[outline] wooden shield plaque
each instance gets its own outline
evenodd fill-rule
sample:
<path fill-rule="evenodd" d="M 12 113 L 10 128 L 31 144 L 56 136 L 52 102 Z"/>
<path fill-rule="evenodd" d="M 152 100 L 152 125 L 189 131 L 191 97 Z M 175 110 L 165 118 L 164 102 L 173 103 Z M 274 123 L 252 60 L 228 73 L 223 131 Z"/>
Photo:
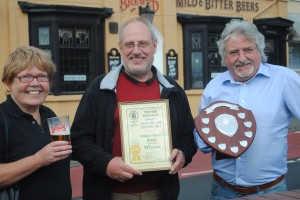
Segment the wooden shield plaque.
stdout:
<path fill-rule="evenodd" d="M 223 101 L 218 101 L 211 104 L 205 108 L 201 110 L 200 114 L 194 119 L 196 129 L 199 135 L 205 143 L 215 150 L 221 153 L 231 157 L 237 157 L 247 150 L 252 143 L 255 136 L 256 130 L 256 122 L 253 113 L 237 104 L 233 104 L 229 102 Z"/>

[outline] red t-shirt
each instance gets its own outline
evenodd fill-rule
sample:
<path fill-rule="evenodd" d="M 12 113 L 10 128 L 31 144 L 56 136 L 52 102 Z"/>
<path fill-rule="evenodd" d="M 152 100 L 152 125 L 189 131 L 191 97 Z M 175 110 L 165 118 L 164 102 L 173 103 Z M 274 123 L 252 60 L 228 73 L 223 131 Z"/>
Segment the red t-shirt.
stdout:
<path fill-rule="evenodd" d="M 146 82 L 139 82 L 123 72 L 121 72 L 117 84 L 116 88 L 117 94 L 117 98 L 118 102 L 134 101 L 151 100 L 160 99 L 160 90 L 158 81 L 155 75 L 153 79 Z M 162 171 L 155 171 L 153 172 L 143 172 L 143 176 L 134 176 L 134 178 L 124 183 L 116 183 L 113 189 L 113 192 L 118 193 L 138 193 L 153 190 L 159 187 L 161 175 Z M 119 110 L 117 106 L 117 108 L 114 117 L 115 128 L 114 133 L 113 147 L 112 152 L 113 156 L 122 156 L 121 146 L 120 129 L 119 114 Z"/>

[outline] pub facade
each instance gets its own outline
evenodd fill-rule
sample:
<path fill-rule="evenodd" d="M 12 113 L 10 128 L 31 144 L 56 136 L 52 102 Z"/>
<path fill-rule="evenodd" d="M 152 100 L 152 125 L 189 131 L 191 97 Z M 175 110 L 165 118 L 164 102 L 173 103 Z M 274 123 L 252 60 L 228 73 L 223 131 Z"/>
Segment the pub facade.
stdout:
<path fill-rule="evenodd" d="M 193 115 L 196 116 L 202 93 L 207 83 L 220 73 L 225 71 L 226 67 L 221 65 L 220 58 L 216 44 L 226 23 L 235 18 L 248 20 L 257 25 L 260 31 L 266 36 L 266 53 L 269 63 L 288 66 L 291 61 L 289 43 L 295 21 L 288 19 L 288 0 L 139 0 L 31 0 L 27 1 L 7 0 L 2 0 L 0 4 L 1 17 L 0 22 L 2 33 L 0 37 L 1 44 L 0 67 L 1 73 L 8 54 L 17 47 L 23 45 L 31 45 L 42 49 L 47 52 L 57 66 L 57 71 L 53 79 L 53 85 L 45 104 L 53 109 L 57 115 L 69 114 L 72 120 L 81 97 L 88 85 L 99 75 L 108 72 L 121 63 L 118 47 L 118 33 L 119 27 L 123 20 L 130 17 L 140 15 L 140 9 L 148 6 L 154 12 L 153 24 L 157 27 L 158 45 L 158 50 L 155 56 L 155 65 L 163 74 L 173 77 L 186 91 Z M 300 69 L 299 58 L 300 52 L 296 42 L 296 50 L 292 53 L 296 60 L 295 69 Z M 5 87 L 1 86 L 1 102 L 5 99 Z M 300 2 L 295 1 L 293 6 L 299 6 Z"/>

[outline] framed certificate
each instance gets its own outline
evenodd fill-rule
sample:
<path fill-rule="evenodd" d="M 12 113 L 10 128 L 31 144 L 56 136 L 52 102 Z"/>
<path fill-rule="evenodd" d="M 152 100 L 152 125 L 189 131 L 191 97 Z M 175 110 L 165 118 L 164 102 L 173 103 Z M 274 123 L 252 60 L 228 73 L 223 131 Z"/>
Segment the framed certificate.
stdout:
<path fill-rule="evenodd" d="M 124 162 L 129 165 L 142 171 L 150 171 L 167 170 L 171 168 L 172 163 L 169 159 L 172 148 L 172 143 L 170 123 L 169 104 L 169 100 L 163 100 L 128 102 L 119 102 L 120 123 L 121 131 L 122 153 Z"/>

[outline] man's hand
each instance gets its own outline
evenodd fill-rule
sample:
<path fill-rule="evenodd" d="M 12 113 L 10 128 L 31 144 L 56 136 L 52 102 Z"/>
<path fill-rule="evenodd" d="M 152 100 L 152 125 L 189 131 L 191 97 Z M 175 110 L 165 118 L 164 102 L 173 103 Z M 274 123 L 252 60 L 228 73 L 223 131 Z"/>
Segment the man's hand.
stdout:
<path fill-rule="evenodd" d="M 134 175 L 142 175 L 142 172 L 133 168 L 130 166 L 124 163 L 123 159 L 120 157 L 114 157 L 109 163 L 107 167 L 107 175 L 111 178 L 120 182 L 124 182 L 128 180 L 133 178 Z"/>
<path fill-rule="evenodd" d="M 174 161 L 173 165 L 171 167 L 171 171 L 170 169 L 169 174 L 174 174 L 178 173 L 179 170 L 184 166 L 185 162 L 185 157 L 182 151 L 175 148 L 175 149 L 172 150 L 170 158 L 171 161 Z"/>

